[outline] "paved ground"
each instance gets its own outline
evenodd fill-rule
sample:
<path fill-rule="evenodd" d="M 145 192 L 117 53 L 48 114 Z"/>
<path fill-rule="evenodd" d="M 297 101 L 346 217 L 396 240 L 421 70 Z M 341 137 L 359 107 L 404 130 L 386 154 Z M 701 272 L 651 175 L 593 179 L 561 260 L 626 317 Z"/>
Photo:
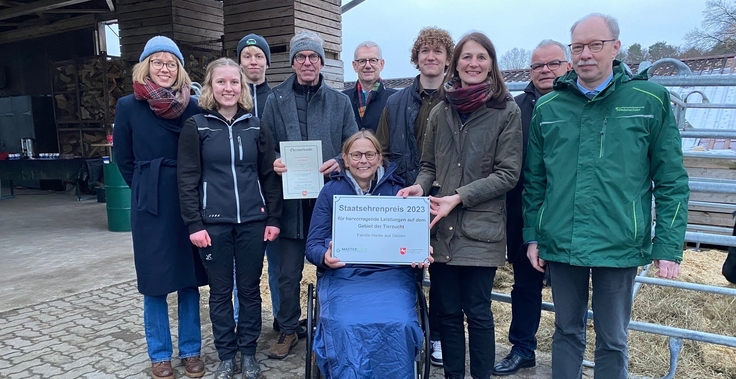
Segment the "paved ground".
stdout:
<path fill-rule="evenodd" d="M 17 198 L 0 201 L 0 327 L 0 379 L 42 378 L 150 378 L 150 369 L 142 326 L 142 296 L 136 291 L 130 233 L 114 233 L 107 231 L 105 205 L 92 200 L 77 202 L 72 193 L 53 193 L 41 191 L 19 190 Z M 300 378 L 304 376 L 305 343 L 301 342 L 295 347 L 293 355 L 281 361 L 267 359 L 265 353 L 276 335 L 271 329 L 272 316 L 264 312 L 264 324 L 257 356 L 263 370 L 262 379 Z M 202 316 L 203 356 L 210 374 L 217 365 L 208 314 L 206 286 L 202 291 Z M 514 378 L 551 378 L 548 357 L 538 357 L 538 367 L 518 373 Z M 172 334 L 176 335 L 176 319 L 175 296 L 169 297 Z M 508 352 L 508 347 L 497 345 L 497 360 Z M 443 377 L 441 369 L 433 369 L 431 378 L 438 379 Z M 184 378 L 182 366 L 174 359 L 179 378 Z"/>

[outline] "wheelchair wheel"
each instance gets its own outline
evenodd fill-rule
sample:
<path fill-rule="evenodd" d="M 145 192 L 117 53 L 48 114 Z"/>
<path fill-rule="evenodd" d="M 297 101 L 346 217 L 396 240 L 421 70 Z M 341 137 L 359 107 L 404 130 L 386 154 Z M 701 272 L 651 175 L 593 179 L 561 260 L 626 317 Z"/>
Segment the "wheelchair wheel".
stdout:
<path fill-rule="evenodd" d="M 317 366 L 315 354 L 313 352 L 313 341 L 316 328 L 316 321 L 318 317 L 318 307 L 316 303 L 316 295 L 314 285 L 310 283 L 308 286 L 307 313 L 307 333 L 305 365 L 305 379 L 321 379 L 323 378 Z"/>
<path fill-rule="evenodd" d="M 423 343 L 416 360 L 416 369 L 415 371 L 417 379 L 429 379 L 431 366 L 429 350 L 430 341 L 429 336 L 429 321 L 427 301 L 422 284 L 421 282 L 417 282 L 417 314 L 420 321 L 420 325 L 424 333 Z"/>

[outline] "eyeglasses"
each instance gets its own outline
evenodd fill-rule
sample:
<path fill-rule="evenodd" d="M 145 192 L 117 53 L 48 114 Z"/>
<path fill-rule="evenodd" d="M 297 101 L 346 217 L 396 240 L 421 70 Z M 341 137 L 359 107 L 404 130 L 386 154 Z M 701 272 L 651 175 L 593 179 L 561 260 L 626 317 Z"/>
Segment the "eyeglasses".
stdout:
<path fill-rule="evenodd" d="M 178 64 L 175 62 L 169 62 L 165 63 L 159 60 L 151 60 L 151 65 L 156 69 L 161 69 L 165 65 L 169 70 L 174 71 L 178 69 Z"/>
<path fill-rule="evenodd" d="M 540 71 L 546 66 L 547 66 L 549 70 L 553 71 L 557 69 L 561 66 L 562 62 L 563 63 L 568 61 L 560 60 L 552 60 L 552 61 L 545 63 L 535 63 L 530 65 L 531 71 L 535 72 L 539 72 Z"/>
<path fill-rule="evenodd" d="M 368 59 L 358 59 L 353 61 L 360 67 L 363 67 L 367 64 L 365 63 L 369 63 L 372 65 L 370 66 L 375 66 L 378 64 L 379 60 L 378 58 L 372 58 Z"/>
<path fill-rule="evenodd" d="M 375 160 L 378 154 L 376 151 L 360 152 L 354 152 L 348 153 L 353 161 L 357 162 L 361 160 L 362 156 L 365 156 L 366 160 L 371 161 Z"/>
<path fill-rule="evenodd" d="M 297 54 L 295 57 L 296 62 L 300 63 L 301 64 L 305 62 L 307 58 L 309 58 L 310 62 L 315 64 L 320 61 L 320 56 L 317 54 L 310 54 L 308 57 L 306 56 L 302 54 Z"/>
<path fill-rule="evenodd" d="M 586 46 L 587 46 L 591 53 L 599 52 L 603 49 L 605 42 L 609 42 L 616 41 L 616 39 L 609 39 L 607 40 L 600 40 L 592 41 L 586 44 L 578 43 L 572 43 L 568 45 L 572 53 L 576 55 L 581 54 Z"/>

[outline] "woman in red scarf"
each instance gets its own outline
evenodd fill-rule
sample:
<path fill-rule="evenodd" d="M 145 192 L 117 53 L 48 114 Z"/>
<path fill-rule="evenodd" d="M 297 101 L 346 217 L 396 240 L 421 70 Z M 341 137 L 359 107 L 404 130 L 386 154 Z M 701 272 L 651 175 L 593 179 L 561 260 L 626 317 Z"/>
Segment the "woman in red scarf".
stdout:
<path fill-rule="evenodd" d="M 118 99 L 114 128 L 114 148 L 115 160 L 125 181 L 131 188 L 131 223 L 135 264 L 139 290 L 143 295 L 145 336 L 154 379 L 173 379 L 172 358 L 172 343 L 168 315 L 167 294 L 178 292 L 178 351 L 188 377 L 198 378 L 204 376 L 204 364 L 200 358 L 201 336 L 198 287 L 207 283 L 205 273 L 196 249 L 189 240 L 189 232 L 182 219 L 179 205 L 176 167 L 179 136 L 185 120 L 200 112 L 196 102 L 189 98 L 190 79 L 183 66 L 183 57 L 177 45 L 167 37 L 157 36 L 150 39 L 133 70 L 134 94 Z"/>
<path fill-rule="evenodd" d="M 435 216 L 431 224 L 435 263 L 430 266 L 431 291 L 437 294 L 439 316 L 445 378 L 463 378 L 465 371 L 465 345 L 464 320 L 467 319 L 469 340 L 470 372 L 473 378 L 490 378 L 495 358 L 494 323 L 491 308 L 491 295 L 496 268 L 505 264 L 505 194 L 514 187 L 520 175 L 522 156 L 522 132 L 520 111 L 506 87 L 497 62 L 497 54 L 491 41 L 482 33 L 474 32 L 463 37 L 457 44 L 453 58 L 446 74 L 442 95 L 446 99 L 432 110 L 423 146 L 420 172 L 415 184 L 400 191 L 401 196 L 420 196 L 429 194 L 435 180 L 439 185 L 439 194 L 430 197 L 431 214 Z"/>

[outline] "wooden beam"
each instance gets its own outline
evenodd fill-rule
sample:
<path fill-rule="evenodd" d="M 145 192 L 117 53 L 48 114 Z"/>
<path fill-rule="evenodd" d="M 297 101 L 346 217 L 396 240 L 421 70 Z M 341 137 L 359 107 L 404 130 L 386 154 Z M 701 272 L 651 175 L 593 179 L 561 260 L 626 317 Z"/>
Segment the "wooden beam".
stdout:
<path fill-rule="evenodd" d="M 38 13 L 45 14 L 96 14 L 107 13 L 112 12 L 105 8 L 103 9 L 64 9 L 48 10 Z"/>
<path fill-rule="evenodd" d="M 86 28 L 95 28 L 97 23 L 115 17 L 112 13 L 106 16 L 104 15 L 88 15 L 80 16 L 58 21 L 54 23 L 47 25 L 32 27 L 28 27 L 0 33 L 0 45 L 34 38 Z"/>
<path fill-rule="evenodd" d="M 53 0 L 41 0 L 24 5 L 18 6 L 0 11 L 0 20 L 3 20 L 20 16 L 37 13 L 41 13 L 45 11 L 82 3 L 90 1 L 91 0 L 67 0 L 63 1 Z"/>

